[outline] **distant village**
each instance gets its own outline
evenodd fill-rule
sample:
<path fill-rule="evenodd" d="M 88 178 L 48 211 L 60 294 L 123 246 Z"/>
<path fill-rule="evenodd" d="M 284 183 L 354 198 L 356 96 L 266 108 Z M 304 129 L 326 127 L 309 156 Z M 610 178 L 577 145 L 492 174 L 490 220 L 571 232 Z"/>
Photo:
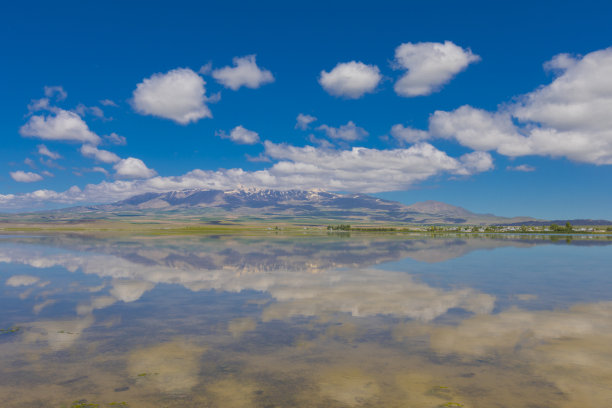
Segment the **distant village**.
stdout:
<path fill-rule="evenodd" d="M 327 229 L 330 231 L 357 231 L 380 232 L 444 232 L 467 233 L 502 233 L 506 232 L 517 233 L 612 233 L 612 226 L 572 226 L 569 222 L 562 226 L 555 224 L 537 226 L 529 225 L 446 225 L 430 225 L 403 227 L 358 226 L 352 226 L 348 224 L 332 225 L 328 225 Z"/>
<path fill-rule="evenodd" d="M 555 232 L 560 233 L 572 233 L 576 232 L 589 233 L 603 233 L 612 232 L 612 227 L 598 226 L 586 226 L 574 227 L 570 225 L 569 227 L 561 227 L 554 224 L 547 226 L 514 226 L 435 226 L 433 230 L 461 232 L 498 232 L 547 233 Z M 432 227 L 423 228 L 424 231 L 432 231 Z"/>

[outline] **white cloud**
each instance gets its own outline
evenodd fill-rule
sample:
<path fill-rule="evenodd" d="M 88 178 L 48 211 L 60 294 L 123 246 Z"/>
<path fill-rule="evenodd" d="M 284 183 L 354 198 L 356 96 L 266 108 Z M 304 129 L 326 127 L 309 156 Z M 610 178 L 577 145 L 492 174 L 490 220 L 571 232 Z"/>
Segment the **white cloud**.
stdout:
<path fill-rule="evenodd" d="M 401 124 L 397 124 L 393 125 L 390 132 L 392 137 L 399 141 L 403 143 L 407 143 L 411 144 L 420 142 L 429 139 L 429 134 L 427 131 L 416 129 L 410 127 L 404 126 Z"/>
<path fill-rule="evenodd" d="M 28 110 L 30 113 L 42 110 L 46 110 L 54 113 L 58 113 L 61 109 L 51 105 L 51 99 L 55 99 L 57 101 L 61 101 L 67 98 L 67 94 L 62 86 L 45 86 L 44 91 L 45 97 L 37 100 L 32 100 L 30 104 L 28 104 Z"/>
<path fill-rule="evenodd" d="M 34 115 L 29 118 L 28 122 L 20 128 L 19 132 L 22 136 L 29 137 L 35 137 L 46 140 L 82 142 L 97 144 L 100 142 L 100 137 L 90 130 L 87 125 L 80 116 L 73 112 L 57 109 L 57 114 L 45 116 Z"/>
<path fill-rule="evenodd" d="M 120 160 L 118 163 L 113 166 L 113 170 L 114 168 L 117 176 L 123 178 L 150 178 L 156 175 L 156 173 L 153 169 L 149 169 L 142 160 L 132 157 L 128 157 L 130 158 Z"/>
<path fill-rule="evenodd" d="M 49 150 L 44 144 L 41 144 L 37 146 L 38 150 L 38 152 L 40 155 L 49 157 L 51 159 L 56 160 L 62 157 L 61 156 L 60 154 Z"/>
<path fill-rule="evenodd" d="M 197 121 L 203 118 L 212 117 L 210 110 L 206 105 L 207 99 L 205 95 L 205 81 L 196 73 L 190 69 L 184 68 L 178 68 L 165 73 L 157 73 L 139 83 L 133 93 L 132 105 L 137 112 L 144 115 L 150 115 L 172 120 L 183 125 Z"/>
<path fill-rule="evenodd" d="M 589 53 L 580 59 L 563 54 L 557 56 L 544 66 L 558 71 L 558 77 L 551 83 L 523 96 L 517 103 L 506 105 L 496 112 L 490 112 L 466 106 L 451 112 L 436 111 L 430 119 L 430 133 L 434 136 L 453 138 L 463 145 L 480 150 L 495 150 L 507 156 L 539 155 L 556 157 L 565 157 L 573 161 L 590 163 L 599 165 L 612 164 L 612 69 L 612 48 Z"/>
<path fill-rule="evenodd" d="M 409 70 L 394 84 L 394 89 L 398 95 L 408 97 L 427 95 L 437 91 L 457 74 L 465 69 L 469 64 L 480 60 L 480 57 L 474 54 L 468 49 L 464 49 L 449 41 L 442 43 L 425 42 L 419 43 L 404 43 L 395 49 L 395 64 L 397 68 Z"/>
<path fill-rule="evenodd" d="M 81 147 L 80 151 L 83 156 L 93 158 L 96 160 L 106 163 L 114 163 L 119 161 L 121 159 L 116 154 L 106 150 L 99 149 L 92 145 L 86 144 Z"/>
<path fill-rule="evenodd" d="M 30 167 L 35 169 L 37 167 L 35 163 L 32 159 L 28 158 L 24 159 L 24 164 L 28 165 Z"/>
<path fill-rule="evenodd" d="M 107 176 L 109 175 L 109 172 L 105 169 L 102 167 L 96 166 L 91 169 L 91 171 L 95 172 L 99 172 L 102 173 Z"/>
<path fill-rule="evenodd" d="M 211 73 L 212 71 L 212 63 L 210 60 L 209 62 L 202 66 L 201 67 L 197 72 L 203 75 L 207 75 Z"/>
<path fill-rule="evenodd" d="M 502 154 L 510 156 L 518 156 L 530 153 L 526 138 L 518 133 L 510 115 L 506 112 L 491 113 L 483 110 L 473 108 L 467 105 L 450 112 L 436 111 L 430 118 L 430 133 L 435 136 L 445 138 L 454 138 L 462 145 L 478 150 L 496 150 Z"/>
<path fill-rule="evenodd" d="M 325 149 L 333 149 L 335 148 L 334 144 L 327 140 L 328 139 L 321 138 L 317 138 L 314 134 L 310 134 L 308 138 L 309 142 L 313 144 Z"/>
<path fill-rule="evenodd" d="M 244 57 L 237 57 L 233 58 L 233 67 L 228 66 L 212 71 L 213 78 L 222 85 L 235 91 L 244 86 L 252 89 L 256 89 L 265 84 L 273 82 L 275 80 L 271 72 L 267 70 L 259 68 L 256 63 L 256 55 L 248 55 Z"/>
<path fill-rule="evenodd" d="M 64 170 L 65 168 L 61 166 L 52 160 L 50 159 L 45 159 L 44 157 L 40 157 L 39 159 L 40 163 L 48 167 L 53 168 L 60 170 Z"/>
<path fill-rule="evenodd" d="M 229 135 L 223 131 L 219 131 L 214 134 L 222 138 L 226 138 L 240 144 L 254 144 L 259 142 L 260 140 L 258 133 L 247 129 L 242 126 L 237 126 L 230 131 Z"/>
<path fill-rule="evenodd" d="M 40 173 L 43 175 L 47 177 L 54 177 L 54 174 L 46 170 L 44 170 Z"/>
<path fill-rule="evenodd" d="M 100 104 L 102 104 L 104 106 L 118 107 L 118 105 L 113 101 L 109 99 L 102 99 L 104 100 L 100 100 Z"/>
<path fill-rule="evenodd" d="M 321 130 L 325 132 L 327 136 L 333 139 L 338 139 L 346 141 L 353 141 L 360 140 L 366 138 L 369 134 L 366 130 L 360 127 L 356 126 L 354 122 L 350 121 L 346 124 L 342 125 L 338 128 L 331 127 L 325 124 L 318 127 L 317 130 Z"/>
<path fill-rule="evenodd" d="M 352 191 L 369 193 L 407 189 L 416 183 L 444 173 L 466 175 L 488 170 L 492 167 L 492 160 L 489 154 L 480 152 L 472 153 L 456 159 L 426 143 L 417 144 L 407 149 L 382 150 L 357 147 L 347 150 L 320 149 L 310 146 L 300 147 L 281 145 L 265 142 L 266 153 L 270 158 L 281 160 L 267 171 L 277 182 L 282 180 L 283 185 L 306 189 L 321 188 L 334 191 Z"/>
<path fill-rule="evenodd" d="M 42 99 L 32 100 L 30 104 L 28 104 L 28 110 L 30 113 L 42 110 L 56 110 L 57 108 L 52 107 L 48 98 L 40 98 Z"/>
<path fill-rule="evenodd" d="M 116 299 L 131 303 L 160 283 L 180 284 L 194 291 L 211 290 L 237 292 L 248 290 L 266 291 L 275 301 L 263 309 L 262 320 L 285 319 L 298 315 L 309 316 L 342 312 L 357 317 L 384 315 L 403 316 L 427 322 L 445 314 L 452 308 L 460 308 L 478 315 L 491 313 L 495 304 L 495 297 L 467 288 L 444 290 L 421 283 L 405 272 L 374 269 L 356 269 L 356 265 L 375 261 L 377 256 L 389 257 L 388 249 L 364 246 L 360 241 L 344 247 L 341 258 L 329 248 L 320 247 L 313 257 L 312 250 L 300 251 L 290 256 L 283 254 L 269 255 L 255 265 L 239 261 L 254 252 L 261 253 L 262 246 L 254 242 L 232 245 L 237 257 L 218 256 L 216 248 L 199 247 L 209 254 L 213 264 L 204 269 L 188 261 L 168 266 L 163 260 L 172 257 L 176 252 L 160 249 L 146 264 L 134 262 L 119 255 L 82 253 L 68 255 L 52 253 L 48 250 L 0 249 L 0 257 L 18 263 L 40 268 L 60 266 L 72 271 L 78 270 L 90 275 L 113 279 L 110 294 Z M 395 248 L 391 257 L 403 252 L 401 248 Z M 108 299 L 97 304 L 113 304 Z M 81 311 L 90 312 L 91 308 L 83 307 Z M 414 247 L 409 255 L 418 252 Z M 294 272 L 287 275 L 287 267 Z"/>
<path fill-rule="evenodd" d="M 461 167 L 455 171 L 455 174 L 464 175 L 470 175 L 482 172 L 488 171 L 494 168 L 493 160 L 490 154 L 486 152 L 478 151 L 465 154 L 460 157 Z"/>
<path fill-rule="evenodd" d="M 548 71 L 562 72 L 570 68 L 576 64 L 579 60 L 579 59 L 566 53 L 562 53 L 555 56 L 549 61 L 548 61 L 543 64 L 543 68 Z"/>
<path fill-rule="evenodd" d="M 147 192 L 161 192 L 196 188 L 229 190 L 241 185 L 282 190 L 297 189 L 323 189 L 331 191 L 346 191 L 370 193 L 408 189 L 416 183 L 435 177 L 446 175 L 465 176 L 493 169 L 492 157 L 486 152 L 474 152 L 455 158 L 427 143 L 416 144 L 406 149 L 381 150 L 362 147 L 354 147 L 348 150 L 309 146 L 301 147 L 272 143 L 267 140 L 264 144 L 266 156 L 276 161 L 270 168 L 257 171 L 245 171 L 239 168 L 207 171 L 197 169 L 180 176 L 164 177 L 152 177 L 155 173 L 138 160 L 133 158 L 123 160 L 113 166 L 120 177 L 151 177 L 137 180 L 119 180 L 88 185 L 82 190 L 75 186 L 66 191 L 38 190 L 31 193 L 0 195 L 0 208 L 16 208 L 33 207 L 50 203 L 74 204 L 78 203 L 111 202 Z"/>
<path fill-rule="evenodd" d="M 522 165 L 512 166 L 507 166 L 506 169 L 511 171 L 528 172 L 532 172 L 536 170 L 536 168 L 532 166 L 525 164 L 520 164 Z"/>
<path fill-rule="evenodd" d="M 83 117 L 84 116 L 88 114 L 90 114 L 99 118 L 104 118 L 104 113 L 101 108 L 100 108 L 96 106 L 89 107 L 83 104 L 79 104 L 73 111 Z"/>
<path fill-rule="evenodd" d="M 153 283 L 139 280 L 126 280 L 122 279 L 113 281 L 113 286 L 110 292 L 110 294 L 118 300 L 128 303 L 140 299 L 144 293 L 150 290 L 155 286 Z"/>
<path fill-rule="evenodd" d="M 13 275 L 6 281 L 6 285 L 13 287 L 26 286 L 30 286 L 39 282 L 40 278 L 35 276 L 27 275 Z"/>
<path fill-rule="evenodd" d="M 26 172 L 19 170 L 20 171 L 10 172 L 10 175 L 13 179 L 14 180 L 18 182 L 24 182 L 26 183 L 39 181 L 43 179 L 43 177 L 36 173 L 32 172 Z"/>
<path fill-rule="evenodd" d="M 319 79 L 319 84 L 331 95 L 355 99 L 362 97 L 366 93 L 370 93 L 375 90 L 382 78 L 379 68 L 374 65 L 367 65 L 361 62 L 352 61 L 345 63 L 339 63 L 329 72 L 321 71 Z"/>
<path fill-rule="evenodd" d="M 315 121 L 317 120 L 317 118 L 311 115 L 299 113 L 297 117 L 296 122 L 295 128 L 298 129 L 304 130 L 308 129 L 310 124 Z"/>
<path fill-rule="evenodd" d="M 54 98 L 59 101 L 63 100 L 67 98 L 67 93 L 63 88 L 62 86 L 45 86 L 44 89 L 44 93 L 47 98 Z"/>
<path fill-rule="evenodd" d="M 108 135 L 104 135 L 103 138 L 109 143 L 116 145 L 126 145 L 127 141 L 125 137 L 117 134 L 117 133 L 112 132 L 112 133 Z"/>

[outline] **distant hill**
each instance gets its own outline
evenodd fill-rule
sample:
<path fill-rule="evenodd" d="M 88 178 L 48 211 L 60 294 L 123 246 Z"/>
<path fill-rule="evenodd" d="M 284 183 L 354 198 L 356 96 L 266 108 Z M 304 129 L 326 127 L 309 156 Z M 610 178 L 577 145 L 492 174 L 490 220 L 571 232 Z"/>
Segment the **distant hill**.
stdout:
<path fill-rule="evenodd" d="M 248 188 L 228 191 L 194 189 L 161 193 L 145 193 L 111 204 L 67 208 L 48 214 L 49 218 L 76 216 L 94 219 L 101 216 L 112 214 L 116 216 L 154 215 L 200 215 L 220 219 L 243 217 L 253 219 L 278 220 L 305 219 L 350 222 L 377 222 L 425 224 L 507 224 L 536 222 L 541 221 L 530 217 L 501 217 L 489 214 L 476 214 L 463 208 L 436 201 L 426 201 L 408 205 L 363 194 L 340 194 L 317 190 L 294 190 L 284 191 L 265 189 Z"/>
<path fill-rule="evenodd" d="M 595 226 L 612 225 L 612 221 L 604 220 L 582 219 L 564 219 L 560 220 L 549 220 L 545 221 L 541 220 L 526 221 L 521 223 L 507 224 L 503 225 L 518 226 L 524 225 L 527 226 L 545 226 L 553 224 L 556 224 L 560 226 L 565 226 L 568 221 L 571 225 L 588 226 Z"/>

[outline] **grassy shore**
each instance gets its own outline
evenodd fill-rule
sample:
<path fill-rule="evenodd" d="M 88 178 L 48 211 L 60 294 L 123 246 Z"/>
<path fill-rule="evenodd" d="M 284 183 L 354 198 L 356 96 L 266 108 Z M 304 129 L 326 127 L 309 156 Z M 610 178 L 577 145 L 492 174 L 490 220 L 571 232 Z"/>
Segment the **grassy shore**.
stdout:
<path fill-rule="evenodd" d="M 607 227 L 597 227 L 589 226 L 590 231 L 580 230 L 585 227 L 575 226 L 573 230 L 563 231 L 548 231 L 541 227 L 518 228 L 514 227 L 495 227 L 460 225 L 438 225 L 434 226 L 422 225 L 371 223 L 340 224 L 330 220 L 296 219 L 289 222 L 229 220 L 203 220 L 183 219 L 176 220 L 166 219 L 132 219 L 127 218 L 119 220 L 106 220 L 102 219 L 90 220 L 66 220 L 43 221 L 37 220 L 12 222 L 8 219 L 0 220 L 0 234 L 30 234 L 61 233 L 106 234 L 180 235 L 239 234 L 310 234 L 317 235 L 340 234 L 438 234 L 468 235 L 479 234 L 526 234 L 531 235 L 546 234 L 550 235 L 587 234 L 607 235 L 612 233 Z"/>

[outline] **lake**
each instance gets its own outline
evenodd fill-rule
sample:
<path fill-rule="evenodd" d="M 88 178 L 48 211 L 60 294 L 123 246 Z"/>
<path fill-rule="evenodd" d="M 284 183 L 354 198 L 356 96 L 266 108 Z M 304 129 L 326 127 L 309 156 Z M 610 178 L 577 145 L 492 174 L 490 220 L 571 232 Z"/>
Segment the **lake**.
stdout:
<path fill-rule="evenodd" d="M 5 407 L 392 407 L 612 407 L 612 236 L 454 235 L 449 236 L 377 234 L 284 235 L 273 232 L 261 235 L 119 236 L 49 235 L 40 236 L 0 235 L 0 406 Z"/>

